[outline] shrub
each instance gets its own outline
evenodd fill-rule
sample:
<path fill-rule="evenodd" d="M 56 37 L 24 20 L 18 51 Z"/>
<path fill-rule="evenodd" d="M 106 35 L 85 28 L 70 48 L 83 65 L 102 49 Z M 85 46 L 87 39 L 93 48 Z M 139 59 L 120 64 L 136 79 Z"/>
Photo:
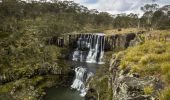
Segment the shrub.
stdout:
<path fill-rule="evenodd" d="M 170 72 L 166 74 L 165 75 L 165 81 L 169 83 L 170 85 Z"/>
<path fill-rule="evenodd" d="M 144 93 L 148 95 L 153 93 L 154 89 L 153 86 L 147 86 L 145 87 L 144 88 Z"/>
<path fill-rule="evenodd" d="M 170 100 L 170 87 L 167 88 L 161 92 L 160 97 L 159 96 L 160 100 Z"/>
<path fill-rule="evenodd" d="M 161 70 L 163 74 L 168 74 L 166 73 L 170 72 L 170 62 L 165 62 L 161 64 Z"/>

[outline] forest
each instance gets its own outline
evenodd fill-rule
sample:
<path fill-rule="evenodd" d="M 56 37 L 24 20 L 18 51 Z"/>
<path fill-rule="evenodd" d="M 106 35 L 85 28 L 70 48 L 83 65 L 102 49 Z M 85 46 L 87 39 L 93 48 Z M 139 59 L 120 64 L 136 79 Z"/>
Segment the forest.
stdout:
<path fill-rule="evenodd" d="M 73 2 L 74 1 L 64 1 L 52 0 L 47 2 L 46 0 L 34 1 L 36 0 L 29 0 L 25 1 L 19 0 L 1 0 L 0 7 L 0 21 L 1 23 L 0 30 L 2 37 L 8 36 L 10 34 L 15 33 L 20 34 L 24 32 L 24 31 L 28 29 L 32 29 L 37 31 L 44 36 L 55 35 L 57 35 L 71 32 L 76 31 L 85 31 L 83 32 L 92 31 L 100 31 L 108 29 L 121 28 L 147 28 L 149 27 L 155 29 L 167 29 L 170 27 L 169 18 L 170 13 L 169 10 L 169 5 L 166 5 L 160 8 L 159 9 L 159 5 L 155 4 L 148 4 L 143 7 L 140 9 L 144 12 L 143 16 L 139 17 L 139 15 L 131 13 L 132 14 L 124 14 L 112 15 L 106 12 L 98 12 L 97 10 L 93 9 L 89 10 L 88 8 L 81 5 Z"/>
<path fill-rule="evenodd" d="M 57 0 L 0 0 L 0 100 L 51 100 L 49 99 L 43 99 L 46 94 L 46 89 L 56 86 L 70 87 L 75 74 L 72 66 L 70 63 L 65 61 L 69 54 L 72 54 L 75 48 L 70 48 L 69 43 L 64 47 L 59 47 L 54 44 L 48 44 L 47 42 L 49 38 L 62 37 L 73 33 L 81 33 L 81 37 L 85 33 L 104 33 L 107 31 L 113 32 L 106 35 L 111 36 L 109 41 L 113 50 L 106 52 L 103 58 L 104 58 L 106 63 L 96 71 L 96 75 L 89 81 L 87 83 L 90 88 L 85 99 L 90 100 L 144 100 L 139 98 L 144 98 L 147 100 L 170 100 L 170 62 L 170 43 L 169 45 L 170 37 L 170 5 L 161 5 L 154 3 L 150 4 L 146 4 L 139 9 L 144 13 L 142 15 L 133 13 L 128 14 L 124 13 L 114 15 L 107 12 L 102 12 L 95 9 L 90 9 L 73 1 Z M 132 83 L 135 81 L 149 83 L 144 85 L 144 83 L 140 86 L 141 90 L 137 88 L 131 88 L 125 92 L 122 89 L 122 94 L 115 94 L 122 88 L 115 89 L 116 85 L 122 83 L 116 80 L 123 79 L 121 78 L 134 78 Z M 96 44 L 92 43 L 89 45 L 93 44 L 90 49 L 95 45 L 96 47 L 101 48 L 104 43 L 102 42 L 103 35 L 99 34 L 95 35 L 92 34 L 87 36 L 91 39 L 96 39 L 97 41 Z M 78 43 L 82 38 L 77 36 L 73 43 Z M 134 40 L 130 40 L 132 39 L 128 34 L 135 35 Z M 153 78 L 155 79 L 152 85 L 148 82 Z M 137 29 L 137 32 L 129 31 L 131 32 L 125 30 Z M 82 43 L 86 42 L 90 43 L 87 37 Z M 126 99 L 128 95 L 132 95 L 132 99 Z M 90 48 L 86 47 L 85 48 L 83 52 Z M 123 47 L 123 49 L 119 49 L 119 47 Z M 113 84 L 108 82 L 116 82 Z M 97 40 L 97 37 L 102 40 Z M 159 87 L 154 87 L 154 84 Z M 80 49 L 78 47 L 75 51 Z M 157 84 L 159 81 L 161 85 Z M 98 53 L 103 50 L 99 50 Z M 114 72 L 116 69 L 116 75 Z M 103 55 L 101 54 L 96 57 Z M 114 49 L 118 47 L 115 51 Z M 86 99 L 91 98 L 93 99 Z"/>

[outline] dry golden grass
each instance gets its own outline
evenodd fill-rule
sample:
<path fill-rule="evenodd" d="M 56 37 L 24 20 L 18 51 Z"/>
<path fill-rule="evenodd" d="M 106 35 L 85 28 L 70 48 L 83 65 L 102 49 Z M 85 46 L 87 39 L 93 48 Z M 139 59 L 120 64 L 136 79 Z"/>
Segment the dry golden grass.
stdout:
<path fill-rule="evenodd" d="M 155 30 L 146 32 L 146 34 L 149 34 L 145 36 L 148 37 L 146 39 L 150 40 L 154 40 L 161 41 L 170 42 L 170 29 L 168 30 Z"/>
<path fill-rule="evenodd" d="M 170 36 L 170 29 L 168 30 L 154 30 L 147 33 L 149 33 L 153 35 L 159 35 L 166 36 Z"/>
<path fill-rule="evenodd" d="M 123 54 L 123 56 L 121 60 L 120 67 L 121 69 L 125 69 L 125 68 L 130 66 L 132 70 L 131 69 L 131 73 L 140 73 L 141 77 L 150 76 L 154 76 L 160 78 L 168 88 L 165 89 L 161 91 L 160 96 L 160 100 L 170 100 L 170 43 L 161 41 L 160 42 L 153 40 L 147 40 L 149 41 L 144 41 L 146 42 L 142 44 L 134 47 L 129 47 L 127 50 L 119 52 L 119 56 L 121 54 Z M 153 90 L 153 88 L 151 87 L 145 87 L 144 90 L 145 94 L 151 94 Z"/>
<path fill-rule="evenodd" d="M 122 28 L 121 31 L 118 31 L 118 29 L 105 30 L 104 33 L 107 35 L 118 34 L 122 34 L 135 33 L 141 31 L 146 31 L 144 29 L 132 28 Z"/>

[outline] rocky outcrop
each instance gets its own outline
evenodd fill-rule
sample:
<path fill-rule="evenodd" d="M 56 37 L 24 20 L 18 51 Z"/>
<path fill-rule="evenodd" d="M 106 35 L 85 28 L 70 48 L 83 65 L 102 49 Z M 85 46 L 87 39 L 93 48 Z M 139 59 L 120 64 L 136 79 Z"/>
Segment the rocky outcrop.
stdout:
<path fill-rule="evenodd" d="M 156 100 L 159 92 L 163 87 L 163 85 L 161 81 L 157 78 L 152 76 L 146 77 L 140 77 L 140 74 L 136 73 L 130 73 L 131 68 L 129 67 L 128 66 L 125 70 L 121 70 L 119 67 L 120 61 L 121 61 L 120 57 L 114 56 L 113 56 L 111 60 L 110 69 L 110 78 L 112 81 L 111 80 L 112 96 L 112 100 Z"/>
<path fill-rule="evenodd" d="M 117 34 L 109 35 L 105 35 L 105 39 L 104 43 L 105 47 L 104 46 L 106 52 L 107 51 L 111 51 L 109 50 L 118 51 L 123 50 L 130 46 L 131 45 L 135 43 L 136 43 L 137 39 L 136 39 L 138 34 L 141 34 L 139 33 L 128 33 L 126 34 Z M 46 43 L 48 44 L 52 44 L 56 45 L 60 47 L 62 47 L 66 46 L 72 48 L 77 48 L 77 42 L 80 37 L 87 38 L 87 39 L 91 37 L 95 36 L 95 33 L 88 33 L 84 34 L 72 34 L 66 35 L 62 37 L 52 37 L 47 39 Z"/>
<path fill-rule="evenodd" d="M 105 50 L 108 51 L 113 50 L 114 51 L 118 51 L 123 50 L 130 46 L 131 42 L 132 41 L 136 38 L 136 34 L 134 33 L 130 33 L 126 34 L 116 34 L 107 36 L 105 40 Z"/>
<path fill-rule="evenodd" d="M 52 65 L 48 63 L 45 63 L 40 66 L 36 68 L 25 68 L 24 70 L 24 67 L 21 71 L 21 69 L 17 69 L 13 70 L 12 68 L 12 70 L 10 69 L 7 71 L 3 73 L 0 73 L 0 84 L 2 84 L 16 80 L 21 79 L 19 78 L 23 78 L 25 77 L 30 78 L 37 75 L 45 75 L 49 74 L 58 75 L 63 75 L 69 73 L 70 70 L 69 69 L 66 73 L 66 69 L 63 69 L 57 65 L 57 63 L 52 64 Z"/>
<path fill-rule="evenodd" d="M 40 66 L 36 68 L 27 69 L 9 70 L 3 73 L 1 73 L 0 78 L 0 100 L 2 99 L 5 100 L 26 100 L 24 99 L 33 100 L 43 100 L 43 96 L 45 95 L 45 88 L 48 88 L 54 86 L 70 86 L 74 77 L 74 71 L 68 68 L 63 69 L 63 67 L 58 67 L 60 66 L 56 63 L 51 64 L 47 63 L 45 63 Z"/>

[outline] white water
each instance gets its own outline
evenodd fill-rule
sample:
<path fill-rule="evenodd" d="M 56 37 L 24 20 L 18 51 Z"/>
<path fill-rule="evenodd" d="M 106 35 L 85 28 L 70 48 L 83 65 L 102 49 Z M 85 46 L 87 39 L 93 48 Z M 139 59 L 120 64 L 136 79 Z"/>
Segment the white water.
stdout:
<path fill-rule="evenodd" d="M 105 41 L 104 43 L 105 39 L 104 34 L 100 33 L 98 34 L 88 34 L 88 37 L 86 34 L 86 36 L 82 34 L 81 35 L 78 40 L 77 43 L 77 48 L 73 53 L 72 59 L 73 61 L 77 61 L 91 63 L 103 64 L 104 51 Z M 78 67 L 74 69 L 76 74 L 75 81 L 74 79 L 72 86 L 71 84 L 71 88 L 75 89 L 80 92 L 80 96 L 84 97 L 86 94 L 88 90 L 88 85 L 85 85 L 89 79 L 89 78 L 93 76 L 93 74 L 92 72 L 88 72 L 86 68 L 80 67 Z M 84 47 L 85 49 L 83 52 Z"/>
<path fill-rule="evenodd" d="M 100 33 L 96 34 L 89 34 L 88 37 L 85 37 L 85 35 L 83 36 L 82 34 L 79 38 L 77 42 L 77 46 L 78 45 L 76 50 L 73 53 L 73 55 L 72 60 L 77 61 L 83 62 L 94 63 L 103 64 L 104 62 L 103 63 L 104 49 L 104 43 L 105 45 L 104 40 L 105 42 L 104 38 L 104 34 Z M 82 49 L 80 48 L 88 48 L 89 50 L 87 54 L 88 55 L 84 55 L 83 53 L 84 52 L 78 49 Z"/>
<path fill-rule="evenodd" d="M 84 97 L 86 95 L 88 88 L 89 87 L 86 87 L 84 83 L 88 81 L 88 79 L 94 74 L 90 72 L 91 73 L 88 73 L 86 68 L 81 67 L 77 67 L 76 69 L 75 67 L 75 71 L 76 75 L 75 80 L 74 79 L 72 86 L 71 84 L 71 88 L 76 89 L 78 89 L 76 90 L 80 92 L 80 96 Z M 86 79 L 85 76 L 85 75 L 87 75 Z"/>

